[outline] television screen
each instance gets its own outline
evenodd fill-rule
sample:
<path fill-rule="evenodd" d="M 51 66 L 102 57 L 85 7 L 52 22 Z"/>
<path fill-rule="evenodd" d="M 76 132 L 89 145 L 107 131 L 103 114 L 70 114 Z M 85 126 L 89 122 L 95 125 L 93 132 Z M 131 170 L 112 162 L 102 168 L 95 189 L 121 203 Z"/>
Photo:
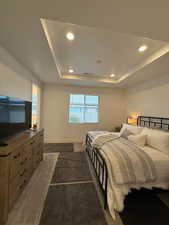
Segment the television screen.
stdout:
<path fill-rule="evenodd" d="M 13 98 L 6 96 L 0 96 L 0 140 L 8 137 L 24 130 L 31 128 L 31 115 L 32 103 L 21 99 Z"/>

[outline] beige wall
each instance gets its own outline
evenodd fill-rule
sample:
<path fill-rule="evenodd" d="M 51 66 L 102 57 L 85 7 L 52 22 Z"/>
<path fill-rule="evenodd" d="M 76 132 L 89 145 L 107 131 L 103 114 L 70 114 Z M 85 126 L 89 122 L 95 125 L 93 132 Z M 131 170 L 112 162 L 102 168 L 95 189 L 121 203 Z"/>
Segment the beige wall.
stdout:
<path fill-rule="evenodd" d="M 0 62 L 0 95 L 6 95 L 6 96 L 22 98 L 26 100 L 31 100 L 31 81 L 29 81 L 23 78 L 17 74 L 9 68 L 4 65 Z"/>
<path fill-rule="evenodd" d="M 43 126 L 45 130 L 45 141 L 49 143 L 70 142 L 74 141 L 81 142 L 87 131 L 92 130 L 111 130 L 115 126 L 120 125 L 124 118 L 124 100 L 123 91 L 114 89 L 94 88 L 81 87 L 71 86 L 61 86 L 46 84 L 43 91 L 43 116 L 42 120 L 43 122 Z M 100 122 L 97 124 L 72 124 L 68 123 L 69 98 L 69 95 L 72 93 L 98 95 L 100 96 Z"/>
<path fill-rule="evenodd" d="M 32 82 L 34 82 L 41 86 L 41 83 L 27 70 L 19 63 L 18 63 L 16 59 L 9 54 L 1 45 L 0 48 L 0 95 L 6 95 L 8 96 L 20 98 L 31 101 L 32 96 Z"/>
<path fill-rule="evenodd" d="M 169 75 L 163 75 L 161 74 L 159 79 L 156 79 L 152 81 L 138 85 L 135 87 L 126 90 L 126 95 L 125 93 L 126 99 L 126 115 L 130 115 L 131 113 L 136 112 L 140 113 L 141 115 L 150 116 L 169 117 Z"/>

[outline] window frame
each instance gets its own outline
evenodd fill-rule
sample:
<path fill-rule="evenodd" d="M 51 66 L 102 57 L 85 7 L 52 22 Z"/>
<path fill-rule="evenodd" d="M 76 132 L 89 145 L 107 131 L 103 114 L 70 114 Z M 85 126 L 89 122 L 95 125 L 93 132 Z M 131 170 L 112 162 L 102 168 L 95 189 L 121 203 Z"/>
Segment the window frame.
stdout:
<path fill-rule="evenodd" d="M 100 96 L 98 95 L 88 94 L 76 93 L 73 93 L 69 94 L 69 101 L 68 105 L 69 103 L 68 110 L 68 123 L 71 124 L 77 124 L 75 125 L 82 124 L 89 124 L 90 125 L 95 124 L 99 124 L 100 122 Z M 96 122 L 76 122 L 78 123 L 71 122 L 69 121 L 70 115 L 70 104 L 71 106 L 70 101 L 71 95 L 79 95 L 88 96 L 86 95 L 91 96 L 97 96 L 98 98 L 98 121 Z"/>

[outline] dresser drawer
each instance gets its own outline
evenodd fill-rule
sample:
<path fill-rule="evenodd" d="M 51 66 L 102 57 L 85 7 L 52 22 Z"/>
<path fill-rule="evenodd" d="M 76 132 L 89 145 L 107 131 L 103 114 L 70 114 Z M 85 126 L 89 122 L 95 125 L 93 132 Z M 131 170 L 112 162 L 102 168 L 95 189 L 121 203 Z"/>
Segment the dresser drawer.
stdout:
<path fill-rule="evenodd" d="M 24 187 L 26 183 L 26 180 L 24 176 L 24 171 L 22 174 L 18 174 L 10 183 L 9 188 L 9 209 L 11 209 L 14 203 L 19 196 L 23 190 Z"/>
<path fill-rule="evenodd" d="M 26 173 L 25 178 L 28 180 L 30 178 L 33 172 L 33 159 L 32 158 L 26 162 L 25 165 L 25 170 L 26 172 L 25 175 Z"/>
<path fill-rule="evenodd" d="M 40 150 L 39 152 L 35 153 L 37 154 L 33 156 L 33 168 L 35 169 L 42 160 L 43 158 Z"/>
<path fill-rule="evenodd" d="M 8 212 L 8 179 L 4 178 L 0 178 L 0 224 L 5 224 L 6 220 L 7 222 Z"/>
<path fill-rule="evenodd" d="M 44 137 L 43 133 L 41 133 L 37 135 L 37 139 L 39 143 L 40 142 L 43 143 L 44 141 Z"/>
<path fill-rule="evenodd" d="M 22 162 L 25 163 L 30 160 L 32 160 L 32 146 L 28 145 L 26 145 L 25 144 L 23 153 L 22 158 Z"/>
<path fill-rule="evenodd" d="M 6 176 L 9 172 L 9 157 L 1 157 L 0 160 L 0 178 L 4 178 L 4 176 Z"/>
<path fill-rule="evenodd" d="M 10 180 L 13 179 L 23 170 L 22 165 L 22 160 L 23 162 L 22 155 L 23 150 L 24 149 L 21 148 L 17 149 L 11 154 L 10 159 L 10 176 L 9 174 Z"/>

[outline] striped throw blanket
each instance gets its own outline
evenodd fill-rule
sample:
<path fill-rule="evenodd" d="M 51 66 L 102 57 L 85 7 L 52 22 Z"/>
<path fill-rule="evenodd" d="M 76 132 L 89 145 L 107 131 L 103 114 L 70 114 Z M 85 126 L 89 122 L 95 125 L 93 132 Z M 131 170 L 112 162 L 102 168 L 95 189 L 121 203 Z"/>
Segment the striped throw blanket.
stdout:
<path fill-rule="evenodd" d="M 110 177 L 111 176 L 115 183 L 119 185 L 122 184 L 129 184 L 140 183 L 153 182 L 157 178 L 156 171 L 154 163 L 147 153 L 142 149 L 140 148 L 135 144 L 123 138 L 108 134 L 106 135 L 98 136 L 98 137 L 94 139 L 92 143 L 93 147 L 97 147 L 101 152 L 105 159 L 108 167 L 108 172 Z"/>
<path fill-rule="evenodd" d="M 94 138 L 91 144 L 92 144 L 93 147 L 97 148 L 101 148 L 104 144 L 114 140 L 115 139 L 119 138 L 119 135 L 114 134 L 109 132 L 110 133 L 105 133 L 97 134 Z"/>

